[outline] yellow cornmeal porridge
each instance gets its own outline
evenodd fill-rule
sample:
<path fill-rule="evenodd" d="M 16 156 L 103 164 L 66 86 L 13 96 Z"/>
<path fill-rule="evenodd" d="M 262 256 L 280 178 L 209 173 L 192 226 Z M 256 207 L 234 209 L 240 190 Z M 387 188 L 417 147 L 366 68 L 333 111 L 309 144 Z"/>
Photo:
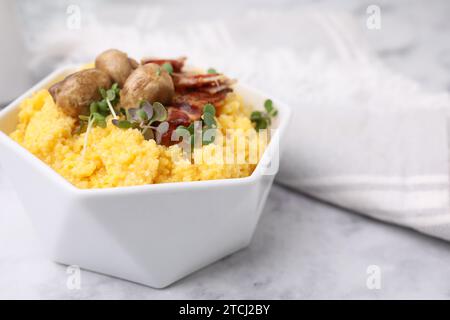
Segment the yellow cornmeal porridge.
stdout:
<path fill-rule="evenodd" d="M 180 160 L 173 156 L 182 154 L 179 146 L 168 147 L 156 144 L 154 140 L 145 140 L 142 134 L 136 129 L 123 130 L 113 125 L 109 118 L 106 128 L 94 127 L 89 134 L 87 148 L 83 158 L 82 153 L 85 133 L 75 135 L 76 122 L 74 118 L 67 115 L 57 106 L 47 90 L 41 90 L 21 103 L 19 117 L 19 121 L 16 131 L 11 133 L 11 137 L 51 167 L 77 187 L 82 188 L 101 188 L 138 185 L 167 182 L 190 181 L 245 177 L 251 175 L 256 164 L 193 164 L 187 160 Z M 241 98 L 235 94 L 229 94 L 224 102 L 221 113 L 217 118 L 219 127 L 223 133 L 228 129 L 254 130 L 249 117 L 250 111 L 245 107 Z M 218 147 L 214 143 L 201 147 L 206 151 L 213 152 Z M 244 152 L 248 155 L 247 147 Z M 235 148 L 235 153 L 240 148 Z"/>

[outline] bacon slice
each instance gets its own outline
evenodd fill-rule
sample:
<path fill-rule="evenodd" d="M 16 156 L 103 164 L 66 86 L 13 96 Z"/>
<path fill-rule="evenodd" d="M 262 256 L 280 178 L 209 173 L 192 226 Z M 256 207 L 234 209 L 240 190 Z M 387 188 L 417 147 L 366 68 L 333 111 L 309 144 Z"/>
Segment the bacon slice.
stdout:
<path fill-rule="evenodd" d="M 168 117 L 167 122 L 169 123 L 169 127 L 166 133 L 161 136 L 161 144 L 168 146 L 178 143 L 178 141 L 171 141 L 172 133 L 177 127 L 181 125 L 187 127 L 191 124 L 191 119 L 189 115 L 186 111 L 176 107 L 168 107 Z"/>
<path fill-rule="evenodd" d="M 149 58 L 145 58 L 141 59 L 141 64 L 154 63 L 159 65 L 163 65 L 165 63 L 169 63 L 173 66 L 173 71 L 177 73 L 181 71 L 187 58 L 185 57 L 180 57 L 176 59 L 169 59 L 157 58 L 147 57 Z"/>
<path fill-rule="evenodd" d="M 186 111 L 179 108 L 174 107 L 170 106 L 172 107 L 168 107 L 168 116 L 167 121 L 171 124 L 187 126 L 191 123 L 191 118 L 187 112 Z"/>
<path fill-rule="evenodd" d="M 192 106 L 191 104 L 184 102 L 182 103 L 177 105 L 174 107 L 188 115 L 189 119 L 191 122 L 195 121 L 200 120 L 202 113 L 202 108 L 200 108 L 196 106 Z"/>
<path fill-rule="evenodd" d="M 213 96 L 223 91 L 226 91 L 227 93 L 232 91 L 229 84 L 221 84 L 223 85 L 208 87 L 200 88 L 199 91 L 207 93 Z"/>
<path fill-rule="evenodd" d="M 216 106 L 219 102 L 223 101 L 228 93 L 232 91 L 231 87 L 220 91 L 213 94 L 207 92 L 201 91 L 176 92 L 172 102 L 176 106 L 180 106 L 184 104 L 188 104 L 193 108 L 195 108 L 199 110 L 203 110 L 203 105 L 210 103 Z"/>
<path fill-rule="evenodd" d="M 175 87 L 184 89 L 187 88 L 193 89 L 208 86 L 218 86 L 224 83 L 229 79 L 225 76 L 220 74 L 199 74 L 175 73 L 171 76 L 173 77 Z"/>

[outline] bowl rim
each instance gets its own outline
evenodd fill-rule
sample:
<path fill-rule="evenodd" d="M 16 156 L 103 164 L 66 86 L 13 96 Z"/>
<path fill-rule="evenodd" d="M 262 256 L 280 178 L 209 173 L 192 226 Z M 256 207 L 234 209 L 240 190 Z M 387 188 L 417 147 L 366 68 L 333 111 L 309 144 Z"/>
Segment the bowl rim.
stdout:
<path fill-rule="evenodd" d="M 291 112 L 290 107 L 285 103 L 276 98 L 271 98 L 279 111 L 279 123 L 264 152 L 256 167 L 250 176 L 239 178 L 229 178 L 209 180 L 195 181 L 168 182 L 164 183 L 102 188 L 89 188 L 85 189 L 79 188 L 74 185 L 47 164 L 21 145 L 8 136 L 8 135 L 0 129 L 0 143 L 5 145 L 12 149 L 38 170 L 42 170 L 47 177 L 66 191 L 82 195 L 89 196 L 107 194 L 115 195 L 120 194 L 126 194 L 132 192 L 161 191 L 198 188 L 198 189 L 222 186 L 229 186 L 237 184 L 250 184 L 261 178 L 264 174 L 265 170 L 262 163 L 270 160 L 271 151 L 279 147 L 279 142 L 285 131 L 289 121 Z M 23 94 L 11 102 L 0 111 L 0 119 L 19 107 L 22 101 L 45 87 L 55 79 L 67 73 L 67 71 L 80 69 L 84 64 L 79 65 L 68 65 L 58 68 L 38 82 Z M 263 93 L 259 90 L 239 81 L 238 86 L 259 96 L 272 96 Z"/>

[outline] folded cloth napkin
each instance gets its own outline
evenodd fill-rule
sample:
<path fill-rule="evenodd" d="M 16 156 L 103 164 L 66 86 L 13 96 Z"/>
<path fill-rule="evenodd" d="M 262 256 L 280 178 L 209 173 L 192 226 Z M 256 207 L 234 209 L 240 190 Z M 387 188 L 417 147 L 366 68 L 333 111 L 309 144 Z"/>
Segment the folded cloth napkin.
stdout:
<path fill-rule="evenodd" d="M 212 66 L 279 98 L 292 106 L 293 116 L 285 141 L 286 149 L 281 161 L 280 172 L 276 179 L 278 183 L 328 202 L 375 218 L 409 227 L 450 241 L 449 185 L 447 116 L 450 103 L 447 94 L 427 93 L 411 80 L 390 71 L 372 55 L 366 46 L 359 30 L 365 28 L 346 15 L 314 10 L 296 10 L 282 11 L 258 9 L 244 12 L 237 17 L 223 13 L 224 18 L 183 20 L 183 25 L 163 23 L 166 8 L 145 6 L 132 21 L 152 21 L 152 24 L 107 24 L 94 16 L 84 19 L 83 32 L 70 32 L 56 28 L 49 22 L 48 32 L 40 34 L 37 42 L 30 45 L 34 50 L 32 65 L 42 67 L 48 58 L 66 56 L 66 61 L 88 61 L 102 49 L 117 46 L 117 39 L 121 39 L 120 48 L 135 57 L 147 55 L 173 56 L 177 54 L 187 55 L 191 64 L 208 67 Z M 127 13 L 118 6 L 109 9 Z M 96 10 L 91 10 L 85 14 L 95 15 Z M 172 7 L 170 15 L 178 15 Z"/>
<path fill-rule="evenodd" d="M 297 79 L 300 86 L 303 81 L 307 89 L 297 96 L 290 128 L 287 133 L 286 141 L 287 149 L 282 158 L 277 182 L 325 201 L 382 220 L 413 228 L 417 230 L 450 241 L 449 180 L 449 170 L 447 118 L 450 102 L 448 95 L 427 93 L 413 82 L 388 70 L 375 58 L 363 50 L 356 37 L 348 42 L 350 32 L 346 32 L 345 20 L 327 17 L 321 24 L 341 51 L 336 60 L 315 62 L 310 60 L 307 75 Z"/>

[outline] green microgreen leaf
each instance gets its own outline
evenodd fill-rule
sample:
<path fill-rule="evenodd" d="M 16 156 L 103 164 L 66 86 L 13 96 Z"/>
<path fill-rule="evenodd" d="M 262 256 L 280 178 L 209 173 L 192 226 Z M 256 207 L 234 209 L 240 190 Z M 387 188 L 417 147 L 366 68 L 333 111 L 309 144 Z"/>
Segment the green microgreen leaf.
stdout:
<path fill-rule="evenodd" d="M 208 74 L 217 74 L 218 72 L 213 68 L 209 68 L 207 71 Z"/>
<path fill-rule="evenodd" d="M 138 109 L 136 113 L 138 117 L 141 121 L 145 121 L 148 120 L 147 115 L 147 113 L 142 109 Z"/>
<path fill-rule="evenodd" d="M 142 107 L 140 107 L 146 114 L 147 120 L 150 119 L 152 119 L 153 115 L 153 107 L 148 101 L 144 101 L 139 105 Z"/>
<path fill-rule="evenodd" d="M 102 101 L 97 102 L 98 109 L 103 112 L 105 112 L 109 111 L 108 105 L 106 101 L 104 100 L 100 100 Z"/>
<path fill-rule="evenodd" d="M 166 133 L 169 129 L 169 123 L 165 121 L 166 122 L 161 122 L 156 129 L 158 133 L 162 134 Z"/>
<path fill-rule="evenodd" d="M 112 122 L 114 125 L 122 129 L 127 129 L 132 127 L 132 123 L 130 121 L 126 120 L 113 119 Z"/>
<path fill-rule="evenodd" d="M 86 115 L 79 115 L 79 119 L 86 122 L 90 120 L 89 119 L 90 117 Z"/>
<path fill-rule="evenodd" d="M 188 127 L 187 129 L 192 136 L 194 133 L 194 128 L 195 130 L 194 123 L 191 123 Z"/>
<path fill-rule="evenodd" d="M 173 72 L 173 67 L 171 63 L 167 62 L 165 62 L 161 67 L 167 71 L 171 76 Z"/>
<path fill-rule="evenodd" d="M 154 102 L 152 106 L 153 108 L 153 115 L 150 122 L 152 123 L 153 122 L 157 121 L 161 122 L 166 120 L 168 116 L 167 109 L 159 102 Z"/>
<path fill-rule="evenodd" d="M 107 124 L 105 120 L 101 120 L 103 121 L 97 121 L 97 125 L 102 128 L 106 128 Z"/>
<path fill-rule="evenodd" d="M 212 128 L 216 126 L 216 121 L 214 117 L 211 113 L 204 113 L 202 117 L 204 122 L 207 127 Z"/>
<path fill-rule="evenodd" d="M 126 110 L 126 119 L 130 121 L 130 122 L 134 121 L 138 121 L 137 112 L 137 108 L 130 108 Z"/>
<path fill-rule="evenodd" d="M 106 99 L 106 90 L 103 88 L 99 88 L 99 91 L 103 99 Z"/>
<path fill-rule="evenodd" d="M 264 106 L 265 110 L 270 114 L 273 110 L 273 103 L 271 99 L 267 99 L 266 101 L 265 99 Z"/>
<path fill-rule="evenodd" d="M 257 130 L 266 129 L 268 126 L 267 120 L 263 119 L 261 119 L 257 124 Z"/>
<path fill-rule="evenodd" d="M 213 105 L 209 103 L 207 104 L 205 104 L 203 108 L 203 114 L 208 113 L 212 115 L 213 116 L 215 116 L 216 112 L 216 110 L 214 106 L 215 105 Z"/>
<path fill-rule="evenodd" d="M 96 102 L 92 102 L 90 105 L 90 113 L 93 113 L 98 112 L 99 106 L 98 108 L 98 103 Z"/>
<path fill-rule="evenodd" d="M 169 128 L 169 123 L 165 121 L 163 122 L 161 122 L 156 129 L 156 141 L 158 144 L 161 143 L 162 136 L 166 133 L 168 132 Z"/>
<path fill-rule="evenodd" d="M 262 113 L 259 111 L 253 111 L 251 114 L 250 118 L 252 122 L 254 122 L 259 121 L 262 117 Z"/>
<path fill-rule="evenodd" d="M 115 90 L 110 90 L 112 89 L 106 91 L 106 100 L 107 98 L 110 102 L 115 100 L 116 94 Z"/>
<path fill-rule="evenodd" d="M 94 120 L 94 124 L 103 128 L 107 127 L 106 126 L 106 120 L 104 116 L 99 113 L 92 113 L 93 118 Z"/>
<path fill-rule="evenodd" d="M 266 112 L 260 111 L 253 111 L 250 116 L 250 120 L 255 124 L 255 129 L 258 130 L 267 129 L 270 124 L 271 126 L 272 120 L 272 118 L 277 116 L 278 112 L 278 110 L 274 107 L 273 102 L 271 99 L 267 99 L 264 103 L 264 108 Z"/>
<path fill-rule="evenodd" d="M 95 112 L 94 112 L 92 113 L 91 114 L 91 115 L 95 121 L 101 120 L 105 120 L 105 117 L 99 113 Z"/>
<path fill-rule="evenodd" d="M 142 135 L 143 134 L 145 140 L 155 139 L 154 133 L 152 129 L 153 128 L 147 127 L 142 131 Z"/>

